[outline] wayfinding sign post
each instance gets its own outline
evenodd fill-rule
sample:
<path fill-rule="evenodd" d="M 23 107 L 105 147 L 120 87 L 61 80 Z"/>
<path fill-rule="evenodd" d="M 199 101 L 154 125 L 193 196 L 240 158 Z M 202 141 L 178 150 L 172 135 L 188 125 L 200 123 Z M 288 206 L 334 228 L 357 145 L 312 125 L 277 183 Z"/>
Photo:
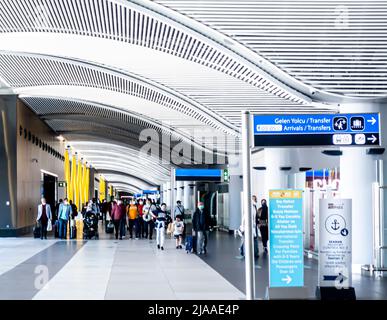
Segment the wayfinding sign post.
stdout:
<path fill-rule="evenodd" d="M 325 295 L 335 298 L 343 297 L 347 299 L 355 299 L 355 291 L 352 287 L 352 206 L 352 199 L 335 199 L 319 199 L 319 206 L 319 283 L 317 289 L 317 296 L 323 299 Z"/>
<path fill-rule="evenodd" d="M 378 113 L 365 113 L 363 114 L 292 114 L 254 115 L 254 144 L 256 147 L 261 146 L 273 147 L 280 146 L 379 146 L 381 142 L 380 139 L 380 118 Z"/>
<path fill-rule="evenodd" d="M 291 299 L 300 298 L 307 298 L 307 291 L 304 285 L 304 268 L 303 225 L 303 215 L 302 190 L 269 190 L 269 252 L 269 284 L 266 295 L 268 299 L 277 298 L 287 298 Z"/>
<path fill-rule="evenodd" d="M 269 206 L 270 210 L 269 219 L 269 237 L 270 241 L 269 270 L 269 287 L 302 287 L 304 284 L 304 269 L 303 246 L 303 221 L 302 190 L 271 190 L 269 193 Z"/>
<path fill-rule="evenodd" d="M 242 111 L 241 115 L 242 121 L 242 148 L 243 170 L 243 212 L 245 224 L 245 260 L 246 282 L 246 298 L 252 301 L 255 297 L 255 288 L 252 223 L 251 204 L 251 147 L 290 147 L 313 146 L 332 146 L 345 147 L 377 146 L 381 146 L 380 119 L 379 113 L 347 114 L 274 114 L 266 115 L 256 114 L 251 117 L 250 111 Z M 301 297 L 306 293 L 300 289 L 297 294 L 296 288 L 305 289 L 305 287 L 279 287 L 281 290 L 278 296 L 276 292 L 276 282 L 271 278 L 272 286 L 268 288 L 268 297 L 281 298 L 285 295 L 291 298 Z M 294 279 L 300 279 L 299 275 L 294 278 L 285 276 L 284 278 L 277 277 L 276 279 L 289 285 L 297 283 Z M 252 124 L 253 130 L 249 129 Z M 329 274 L 327 279 L 331 279 Z"/>

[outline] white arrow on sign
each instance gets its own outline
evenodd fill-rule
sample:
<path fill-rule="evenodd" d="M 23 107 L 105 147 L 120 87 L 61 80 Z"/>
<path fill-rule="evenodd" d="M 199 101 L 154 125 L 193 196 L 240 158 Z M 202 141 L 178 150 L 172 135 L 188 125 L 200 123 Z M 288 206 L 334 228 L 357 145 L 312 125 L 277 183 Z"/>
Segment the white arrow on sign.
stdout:
<path fill-rule="evenodd" d="M 373 117 L 372 116 L 371 120 L 367 120 L 367 122 L 369 122 L 373 125 L 378 121 Z"/>
<path fill-rule="evenodd" d="M 292 280 L 292 279 L 288 274 L 286 277 L 281 279 L 283 281 L 287 283 L 288 285 Z"/>
<path fill-rule="evenodd" d="M 377 139 L 373 134 L 372 137 L 368 137 L 367 140 L 373 142 L 371 143 L 375 143 L 377 140 Z"/>

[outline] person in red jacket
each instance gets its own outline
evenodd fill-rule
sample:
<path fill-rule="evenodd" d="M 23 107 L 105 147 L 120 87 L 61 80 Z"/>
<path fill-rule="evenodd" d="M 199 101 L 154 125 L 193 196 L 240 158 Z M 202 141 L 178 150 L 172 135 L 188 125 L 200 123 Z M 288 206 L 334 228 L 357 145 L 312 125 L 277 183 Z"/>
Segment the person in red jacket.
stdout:
<path fill-rule="evenodd" d="M 138 212 L 138 217 L 136 220 L 136 226 L 135 224 L 136 230 L 136 237 L 142 239 L 140 238 L 144 238 L 144 228 L 143 211 L 144 204 L 143 203 L 143 199 L 140 199 L 138 202 L 137 206 Z"/>
<path fill-rule="evenodd" d="M 125 231 L 126 223 L 126 209 L 124 205 L 121 200 L 118 200 L 116 205 L 113 203 L 111 215 L 112 220 L 115 227 L 115 238 L 118 239 L 118 231 L 120 234 L 120 240 L 122 240 Z"/>

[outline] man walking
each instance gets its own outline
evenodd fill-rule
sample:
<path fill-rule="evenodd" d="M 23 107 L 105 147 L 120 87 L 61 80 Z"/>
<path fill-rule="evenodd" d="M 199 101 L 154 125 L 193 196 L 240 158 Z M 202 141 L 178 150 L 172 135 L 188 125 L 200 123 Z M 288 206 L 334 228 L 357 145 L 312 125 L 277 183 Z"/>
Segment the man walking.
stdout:
<path fill-rule="evenodd" d="M 67 237 L 67 227 L 69 219 L 72 213 L 72 209 L 70 203 L 69 205 L 68 200 L 66 197 L 63 202 L 59 207 L 58 217 L 59 221 L 59 238 L 62 239 L 66 239 Z"/>
<path fill-rule="evenodd" d="M 204 204 L 203 202 L 199 202 L 197 208 L 194 213 L 192 222 L 193 228 L 194 231 L 197 238 L 197 250 L 198 254 L 206 254 L 207 252 L 207 247 L 206 249 L 207 244 L 208 236 L 207 234 L 209 229 L 210 223 L 210 216 L 208 212 L 204 208 Z"/>

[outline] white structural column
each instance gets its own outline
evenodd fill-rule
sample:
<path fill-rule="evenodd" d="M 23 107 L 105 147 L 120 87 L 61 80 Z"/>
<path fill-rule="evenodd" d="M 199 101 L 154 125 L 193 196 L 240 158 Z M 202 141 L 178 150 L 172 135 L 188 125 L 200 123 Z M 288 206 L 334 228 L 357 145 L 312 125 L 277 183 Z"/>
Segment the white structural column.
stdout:
<path fill-rule="evenodd" d="M 183 198 L 182 200 L 184 208 L 187 209 L 191 209 L 192 211 L 192 200 L 191 202 L 192 194 L 192 188 L 189 183 L 189 181 L 184 181 Z"/>
<path fill-rule="evenodd" d="M 175 195 L 176 197 L 176 186 L 175 175 L 175 171 L 173 168 L 171 171 L 170 186 L 170 190 L 171 188 L 169 203 L 168 201 L 167 205 L 170 209 L 171 215 L 172 213 L 172 218 L 174 218 L 173 215 L 173 210 L 176 200 Z"/>
<path fill-rule="evenodd" d="M 176 192 L 175 205 L 178 200 L 182 201 L 183 204 L 183 196 L 184 186 L 184 182 L 182 181 L 176 181 L 176 185 L 177 189 Z"/>
<path fill-rule="evenodd" d="M 229 200 L 229 217 L 228 226 L 230 230 L 237 230 L 241 224 L 242 216 L 242 204 L 241 197 L 243 188 L 242 167 L 242 155 L 235 156 L 229 155 Z"/>
<path fill-rule="evenodd" d="M 195 210 L 197 206 L 197 202 L 199 199 L 197 197 L 197 187 L 195 182 L 191 182 L 192 184 L 192 193 L 191 202 L 192 210 Z"/>
<path fill-rule="evenodd" d="M 381 159 L 386 160 L 386 154 L 382 155 L 367 155 L 366 150 L 369 148 L 363 147 L 358 147 L 354 148 L 346 147 L 342 148 L 343 154 L 340 159 L 340 182 L 341 198 L 352 198 L 352 259 L 355 269 L 361 265 L 373 263 L 373 222 L 372 199 L 372 183 L 377 182 L 376 169 L 376 163 L 377 159 Z M 387 105 L 371 106 L 350 105 L 341 107 L 341 113 L 359 113 L 380 112 L 382 124 L 387 123 L 387 119 L 386 112 L 382 110 L 387 108 Z M 386 130 L 381 125 L 383 147 L 387 148 L 387 137 Z"/>
<path fill-rule="evenodd" d="M 168 204 L 166 205 L 168 206 L 170 202 L 171 186 L 170 182 L 168 182 L 164 185 L 166 185 L 165 194 L 164 203 Z"/>
<path fill-rule="evenodd" d="M 244 228 L 245 263 L 246 297 L 247 300 L 254 300 L 255 296 L 255 272 L 253 254 L 253 232 L 252 224 L 253 224 L 251 204 L 251 159 L 250 122 L 250 113 L 245 110 L 242 114 L 242 146 L 243 178 L 243 202 Z"/>
<path fill-rule="evenodd" d="M 163 185 L 160 185 L 160 202 L 163 202 L 164 195 L 163 194 L 164 188 L 163 190 Z"/>
<path fill-rule="evenodd" d="M 243 188 L 243 181 L 242 174 L 238 175 L 230 174 L 229 185 L 229 217 L 228 226 L 229 230 L 236 230 L 240 227 L 242 219 L 242 199 L 241 199 Z"/>
<path fill-rule="evenodd" d="M 291 166 L 291 150 L 283 148 L 266 148 L 265 151 L 265 165 L 266 169 L 265 174 L 265 198 L 267 198 L 269 190 L 274 189 L 280 189 L 288 187 L 288 172 L 280 170 L 280 167 Z"/>
<path fill-rule="evenodd" d="M 167 185 L 165 182 L 162 186 L 162 196 L 161 203 L 166 202 L 167 194 Z"/>

